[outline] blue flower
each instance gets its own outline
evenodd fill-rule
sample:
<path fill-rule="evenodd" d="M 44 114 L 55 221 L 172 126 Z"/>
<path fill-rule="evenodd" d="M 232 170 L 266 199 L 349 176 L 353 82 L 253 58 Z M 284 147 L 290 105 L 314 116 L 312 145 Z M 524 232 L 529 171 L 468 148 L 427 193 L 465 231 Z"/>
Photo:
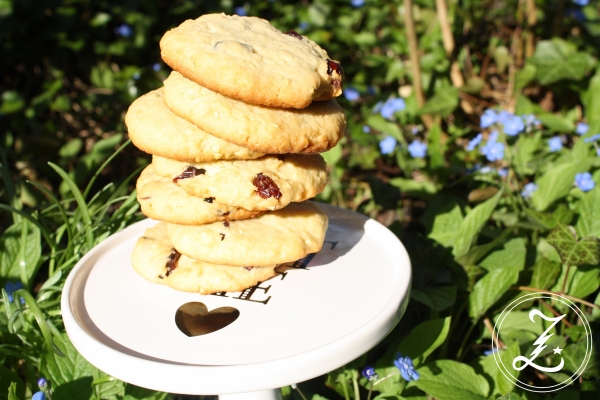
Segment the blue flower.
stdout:
<path fill-rule="evenodd" d="M 404 357 L 399 353 L 397 353 L 397 358 L 393 361 L 395 366 L 399 369 L 401 375 L 406 381 L 417 380 L 421 377 L 414 367 L 412 360 L 408 357 Z"/>
<path fill-rule="evenodd" d="M 499 349 L 497 347 L 493 347 L 492 349 L 484 351 L 483 354 L 486 356 L 492 355 L 493 354 L 497 352 L 498 352 Z"/>
<path fill-rule="evenodd" d="M 411 129 L 411 133 L 414 135 L 417 135 L 419 132 L 419 128 L 417 126 L 413 126 Z"/>
<path fill-rule="evenodd" d="M 371 95 L 375 95 L 376 93 L 376 88 L 374 86 L 370 85 L 367 88 L 367 94 Z"/>
<path fill-rule="evenodd" d="M 46 396 L 44 392 L 40 391 L 39 391 L 32 395 L 32 400 L 46 400 Z"/>
<path fill-rule="evenodd" d="M 503 123 L 505 122 L 510 118 L 514 116 L 514 114 L 504 110 L 503 110 L 499 112 L 497 116 L 497 122 L 499 123 Z"/>
<path fill-rule="evenodd" d="M 234 14 L 237 14 L 239 16 L 246 16 L 247 14 L 247 12 L 245 8 L 241 6 L 239 6 L 234 8 Z"/>
<path fill-rule="evenodd" d="M 589 125 L 585 123 L 581 122 L 576 125 L 576 127 L 575 132 L 579 135 L 584 135 L 589 129 Z"/>
<path fill-rule="evenodd" d="M 600 139 L 600 133 L 599 133 L 584 139 L 584 142 L 587 143 L 593 142 Z"/>
<path fill-rule="evenodd" d="M 562 139 L 558 136 L 554 136 L 547 141 L 549 148 L 549 152 L 554 152 L 558 151 L 563 148 Z"/>
<path fill-rule="evenodd" d="M 396 147 L 397 141 L 394 137 L 390 136 L 387 136 L 379 142 L 379 145 L 381 153 L 385 155 L 392 153 Z"/>
<path fill-rule="evenodd" d="M 360 94 L 358 90 L 353 87 L 346 87 L 343 92 L 344 95 L 347 100 L 352 102 L 357 100 L 360 98 Z"/>
<path fill-rule="evenodd" d="M 596 148 L 596 152 L 599 157 L 600 155 L 600 147 L 598 148 Z"/>
<path fill-rule="evenodd" d="M 378 376 L 374 368 L 370 366 L 366 366 L 362 371 L 362 375 L 370 381 L 378 379 Z"/>
<path fill-rule="evenodd" d="M 525 125 L 522 118 L 518 116 L 512 115 L 506 119 L 503 124 L 504 132 L 510 136 L 514 136 L 521 132 L 525 129 Z"/>
<path fill-rule="evenodd" d="M 425 157 L 427 153 L 428 145 L 418 140 L 415 140 L 407 147 L 410 154 L 413 158 L 423 158 Z"/>
<path fill-rule="evenodd" d="M 129 37 L 131 36 L 133 32 L 132 28 L 128 25 L 127 24 L 123 24 L 115 28 L 115 33 L 123 37 Z"/>
<path fill-rule="evenodd" d="M 406 105 L 404 99 L 400 98 L 390 98 L 381 106 L 380 113 L 385 119 L 392 119 L 395 112 L 401 111 L 405 109 Z"/>
<path fill-rule="evenodd" d="M 305 30 L 309 27 L 309 23 L 305 21 L 301 21 L 298 26 L 300 30 Z"/>
<path fill-rule="evenodd" d="M 480 121 L 480 127 L 482 128 L 486 128 L 492 125 L 497 122 L 497 112 L 491 109 L 486 109 L 482 115 Z"/>
<path fill-rule="evenodd" d="M 487 174 L 492 172 L 494 170 L 489 166 L 484 166 L 477 171 L 482 174 Z"/>
<path fill-rule="evenodd" d="M 37 382 L 38 387 L 42 390 L 48 387 L 48 382 L 45 377 L 40 377 Z"/>
<path fill-rule="evenodd" d="M 535 115 L 531 114 L 527 114 L 521 116 L 527 128 L 537 125 L 541 123 L 538 119 L 536 119 Z"/>
<path fill-rule="evenodd" d="M 576 21 L 581 22 L 585 22 L 585 16 L 580 8 L 576 8 L 574 9 L 570 9 L 565 12 L 565 14 L 568 18 L 570 16 L 574 18 Z"/>
<path fill-rule="evenodd" d="M 588 172 L 584 172 L 586 173 L 580 173 L 576 174 L 575 179 L 575 185 L 584 192 L 587 192 L 591 190 L 595 187 L 595 182 L 592 178 L 592 175 Z"/>
<path fill-rule="evenodd" d="M 493 130 L 488 137 L 488 142 L 496 142 L 498 138 L 499 134 L 500 133 L 496 130 Z"/>
<path fill-rule="evenodd" d="M 504 144 L 494 141 L 489 140 L 487 144 L 480 149 L 481 153 L 486 156 L 487 160 L 491 162 L 503 159 L 504 155 Z"/>
<path fill-rule="evenodd" d="M 380 101 L 376 103 L 372 111 L 373 114 L 379 113 L 381 110 L 383 106 L 384 102 Z"/>
<path fill-rule="evenodd" d="M 573 4 L 574 3 L 579 6 L 585 6 L 589 4 L 589 0 L 573 0 Z"/>
<path fill-rule="evenodd" d="M 367 134 L 369 134 L 371 132 L 371 128 L 369 126 L 365 125 L 362 127 L 362 131 Z"/>
<path fill-rule="evenodd" d="M 469 141 L 468 145 L 466 146 L 466 150 L 468 151 L 472 151 L 481 143 L 483 136 L 480 132 L 476 137 Z"/>
<path fill-rule="evenodd" d="M 160 63 L 154 63 L 152 66 L 153 71 L 157 72 L 161 70 L 161 66 Z"/>
<path fill-rule="evenodd" d="M 360 7 L 364 6 L 365 2 L 365 0 L 351 0 L 351 2 L 350 2 L 353 7 Z"/>
<path fill-rule="evenodd" d="M 500 177 L 506 177 L 508 174 L 508 168 L 500 168 L 497 172 Z"/>
<path fill-rule="evenodd" d="M 14 300 L 13 293 L 18 290 L 23 288 L 23 283 L 19 281 L 14 283 L 12 282 L 7 282 L 4 287 L 4 288 L 7 293 L 9 302 L 13 302 Z M 24 303 L 24 299 L 22 298 L 21 297 L 21 301 L 22 305 Z"/>
<path fill-rule="evenodd" d="M 522 190 L 521 194 L 523 198 L 527 198 L 531 197 L 534 192 L 538 189 L 538 185 L 534 184 L 536 183 L 531 182 L 524 185 L 523 192 Z"/>

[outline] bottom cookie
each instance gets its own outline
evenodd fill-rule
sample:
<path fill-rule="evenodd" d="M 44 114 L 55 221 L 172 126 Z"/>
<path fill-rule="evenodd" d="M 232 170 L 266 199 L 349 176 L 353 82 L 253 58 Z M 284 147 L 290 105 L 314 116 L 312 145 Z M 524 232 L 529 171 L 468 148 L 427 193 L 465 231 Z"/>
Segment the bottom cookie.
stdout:
<path fill-rule="evenodd" d="M 132 264 L 135 271 L 147 280 L 151 282 L 165 285 L 177 290 L 209 294 L 223 291 L 232 292 L 238 292 L 255 285 L 276 275 L 275 269 L 276 265 L 259 267 L 249 266 L 244 267 L 236 266 L 216 265 L 196 260 L 181 254 L 175 250 L 167 234 L 167 224 L 161 222 L 145 231 L 144 235 L 138 239 L 132 255 Z"/>

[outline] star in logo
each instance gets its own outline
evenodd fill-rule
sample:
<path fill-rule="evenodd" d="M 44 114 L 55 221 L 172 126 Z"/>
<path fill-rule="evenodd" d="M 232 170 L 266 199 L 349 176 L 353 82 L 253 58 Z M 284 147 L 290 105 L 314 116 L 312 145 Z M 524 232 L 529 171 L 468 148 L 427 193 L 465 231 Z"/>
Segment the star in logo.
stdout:
<path fill-rule="evenodd" d="M 561 348 L 557 346 L 557 348 L 553 349 L 555 355 L 556 354 L 561 354 L 561 353 L 563 349 L 561 349 Z"/>

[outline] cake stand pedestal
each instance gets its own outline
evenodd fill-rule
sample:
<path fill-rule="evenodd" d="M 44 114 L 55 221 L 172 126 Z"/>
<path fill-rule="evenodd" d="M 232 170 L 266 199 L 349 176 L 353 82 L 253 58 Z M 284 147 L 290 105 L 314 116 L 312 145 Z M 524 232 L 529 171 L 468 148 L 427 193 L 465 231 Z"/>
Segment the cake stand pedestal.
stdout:
<path fill-rule="evenodd" d="M 275 400 L 281 398 L 280 387 L 308 380 L 333 370 L 361 356 L 385 337 L 401 319 L 408 301 L 411 276 L 410 261 L 403 245 L 387 228 L 373 220 L 353 212 L 320 203 L 330 219 L 324 246 L 320 252 L 278 269 L 277 276 L 243 292 L 208 295 L 175 291 L 165 286 L 149 283 L 132 270 L 130 256 L 137 239 L 158 221 L 143 220 L 108 238 L 83 257 L 71 272 L 64 286 L 61 307 L 66 330 L 75 348 L 92 364 L 109 375 L 138 386 L 165 392 L 187 394 L 220 395 L 222 400 Z M 189 336 L 179 329 L 174 316 L 181 306 L 189 303 L 203 303 L 208 314 L 191 317 L 215 330 L 207 334 Z M 237 311 L 237 317 L 217 329 L 210 323 L 211 317 L 233 308 Z"/>

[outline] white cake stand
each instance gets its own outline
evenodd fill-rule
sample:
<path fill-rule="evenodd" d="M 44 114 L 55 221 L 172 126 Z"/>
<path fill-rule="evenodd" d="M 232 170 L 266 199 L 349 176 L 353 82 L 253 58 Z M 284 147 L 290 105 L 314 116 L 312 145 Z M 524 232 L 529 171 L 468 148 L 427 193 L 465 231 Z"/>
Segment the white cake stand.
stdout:
<path fill-rule="evenodd" d="M 176 291 L 164 286 L 147 282 L 132 270 L 130 257 L 137 238 L 157 221 L 143 220 L 108 238 L 83 257 L 70 274 L 64 286 L 61 308 L 66 330 L 76 349 L 91 363 L 101 370 L 124 381 L 143 387 L 172 393 L 218 395 L 223 399 L 277 399 L 280 392 L 277 388 L 310 379 L 342 366 L 368 351 L 387 335 L 399 321 L 407 306 L 411 275 L 411 266 L 406 250 L 397 238 L 384 226 L 359 214 L 324 204 L 320 204 L 330 218 L 325 245 L 320 252 L 296 263 L 271 279 L 243 292 L 204 296 Z M 222 329 L 198 336 L 187 336 L 176 326 L 175 314 L 180 306 L 192 302 L 203 302 L 209 312 L 222 307 L 233 307 L 239 311 L 239 317 Z"/>

